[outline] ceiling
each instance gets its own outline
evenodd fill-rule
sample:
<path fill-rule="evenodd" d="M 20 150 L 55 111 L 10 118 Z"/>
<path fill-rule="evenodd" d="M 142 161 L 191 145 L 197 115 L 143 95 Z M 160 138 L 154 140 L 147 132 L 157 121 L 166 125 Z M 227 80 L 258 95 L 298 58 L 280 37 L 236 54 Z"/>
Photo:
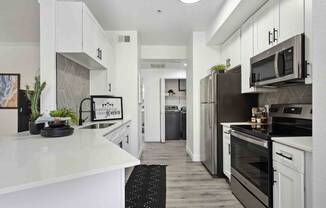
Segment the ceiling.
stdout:
<path fill-rule="evenodd" d="M 224 0 L 203 0 L 194 4 L 186 4 L 182 3 L 178 0 L 84 0 L 105 30 L 138 30 L 140 35 L 141 44 L 146 45 L 185 45 L 188 41 L 192 31 L 206 31 Z M 37 0 L 1 0 L 0 12 L 1 16 L 0 21 L 0 42 L 39 42 L 39 5 Z M 159 14 L 157 10 L 163 11 Z"/>
<path fill-rule="evenodd" d="M 188 41 L 192 31 L 206 31 L 219 9 L 224 0 L 201 0 L 200 2 L 193 4 L 185 4 L 177 0 L 84 0 L 106 31 L 107 30 L 139 30 L 141 42 L 144 45 L 185 45 Z M 158 14 L 157 10 L 161 10 L 162 12 Z"/>
<path fill-rule="evenodd" d="M 39 5 L 37 0 L 1 0 L 0 13 L 1 17 L 0 18 L 0 42 L 39 42 L 39 16 L 40 14 L 39 9 Z"/>

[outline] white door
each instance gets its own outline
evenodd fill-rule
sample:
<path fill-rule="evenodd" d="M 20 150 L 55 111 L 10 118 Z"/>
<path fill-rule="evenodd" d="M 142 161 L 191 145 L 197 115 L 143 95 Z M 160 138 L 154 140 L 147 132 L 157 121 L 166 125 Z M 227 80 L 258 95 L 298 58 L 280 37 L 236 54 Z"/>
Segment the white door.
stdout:
<path fill-rule="evenodd" d="M 161 142 L 164 143 L 165 143 L 165 79 L 161 79 L 160 82 L 160 124 L 160 132 Z"/>
<path fill-rule="evenodd" d="M 255 55 L 260 53 L 273 46 L 273 37 L 274 15 L 274 9 L 273 11 L 274 2 L 273 0 L 269 0 L 265 5 L 254 14 L 254 53 Z"/>
<path fill-rule="evenodd" d="M 274 175 L 273 198 L 273 202 L 274 208 L 304 208 L 304 175 L 277 162 L 273 161 L 274 171 Z"/>
<path fill-rule="evenodd" d="M 274 0 L 275 2 L 275 9 L 274 14 L 275 18 L 275 22 L 274 24 L 277 31 L 276 32 L 276 36 L 277 42 L 281 42 L 286 40 L 298 34 L 300 34 L 304 32 L 304 23 L 305 19 L 304 14 L 305 4 L 304 0 Z"/>

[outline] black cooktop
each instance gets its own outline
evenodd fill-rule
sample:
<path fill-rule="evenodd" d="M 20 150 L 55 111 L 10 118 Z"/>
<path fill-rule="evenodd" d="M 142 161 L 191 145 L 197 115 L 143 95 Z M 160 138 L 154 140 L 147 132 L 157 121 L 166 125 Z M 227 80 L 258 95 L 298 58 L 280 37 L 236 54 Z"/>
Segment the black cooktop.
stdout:
<path fill-rule="evenodd" d="M 312 129 L 310 125 L 302 124 L 290 124 L 285 123 L 281 124 L 276 124 L 262 125 L 264 124 L 259 125 L 255 124 L 251 125 L 238 125 L 232 126 L 232 130 L 233 129 L 240 132 L 265 139 L 271 139 L 271 137 L 297 137 L 308 136 L 312 136 Z"/>

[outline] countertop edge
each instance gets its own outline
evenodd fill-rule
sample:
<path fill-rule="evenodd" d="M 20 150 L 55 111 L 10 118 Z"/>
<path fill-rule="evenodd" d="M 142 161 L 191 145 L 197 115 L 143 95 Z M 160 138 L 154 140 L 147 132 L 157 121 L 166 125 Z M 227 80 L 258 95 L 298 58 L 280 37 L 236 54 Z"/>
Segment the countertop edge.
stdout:
<path fill-rule="evenodd" d="M 310 137 L 297 137 L 293 138 L 272 138 L 273 141 L 277 143 L 285 145 L 299 150 L 307 152 L 311 152 L 313 151 L 312 146 L 312 138 Z M 311 140 L 311 146 L 310 144 L 306 144 L 301 140 Z M 294 141 L 295 140 L 297 141 Z"/>
<path fill-rule="evenodd" d="M 135 157 L 131 161 L 127 162 L 123 162 L 123 163 L 104 168 L 88 170 L 75 173 L 68 175 L 50 178 L 33 182 L 17 185 L 10 186 L 5 188 L 0 188 L 0 196 L 6 194 L 17 192 L 40 187 L 54 184 L 81 178 L 92 176 L 94 176 L 116 170 L 123 169 L 139 165 L 141 161 Z M 105 136 L 111 133 L 117 129 L 131 122 L 129 118 L 118 122 L 114 125 L 110 127 L 102 129 L 92 130 L 85 130 L 88 131 L 96 131 L 99 138 L 105 140 L 112 145 L 116 146 L 113 142 L 106 139 Z M 93 123 L 104 123 L 102 122 L 92 122 L 79 127 L 74 127 L 79 130 L 83 127 L 89 125 Z M 10 139 L 15 136 L 9 136 Z M 126 154 L 131 154 L 126 152 Z M 109 122 L 111 121 L 106 121 Z M 120 150 L 123 151 L 125 150 Z"/>
<path fill-rule="evenodd" d="M 7 187 L 9 188 L 0 189 L 0 195 L 2 195 L 20 191 L 22 191 L 26 190 L 40 187 L 59 183 L 76 179 L 85 178 L 83 177 L 93 176 L 104 173 L 117 170 L 126 168 L 136 166 L 140 164 L 140 163 L 139 159 L 137 162 L 131 162 L 124 164 L 108 168 L 100 169 L 84 172 L 79 173 L 65 176 L 48 179 L 41 181 L 25 184 L 17 186 Z"/>

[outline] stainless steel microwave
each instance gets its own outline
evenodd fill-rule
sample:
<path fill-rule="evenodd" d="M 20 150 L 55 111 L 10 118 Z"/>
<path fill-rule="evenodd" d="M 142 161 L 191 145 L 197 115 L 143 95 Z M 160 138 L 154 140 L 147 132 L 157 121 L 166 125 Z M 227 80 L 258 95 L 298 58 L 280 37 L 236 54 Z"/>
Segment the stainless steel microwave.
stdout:
<path fill-rule="evenodd" d="M 251 68 L 250 85 L 253 86 L 263 87 L 266 86 L 276 86 L 296 83 L 303 82 L 306 75 L 305 71 L 305 51 L 304 34 L 300 34 L 281 43 L 275 46 L 260 54 L 255 56 L 250 59 L 251 64 Z"/>

